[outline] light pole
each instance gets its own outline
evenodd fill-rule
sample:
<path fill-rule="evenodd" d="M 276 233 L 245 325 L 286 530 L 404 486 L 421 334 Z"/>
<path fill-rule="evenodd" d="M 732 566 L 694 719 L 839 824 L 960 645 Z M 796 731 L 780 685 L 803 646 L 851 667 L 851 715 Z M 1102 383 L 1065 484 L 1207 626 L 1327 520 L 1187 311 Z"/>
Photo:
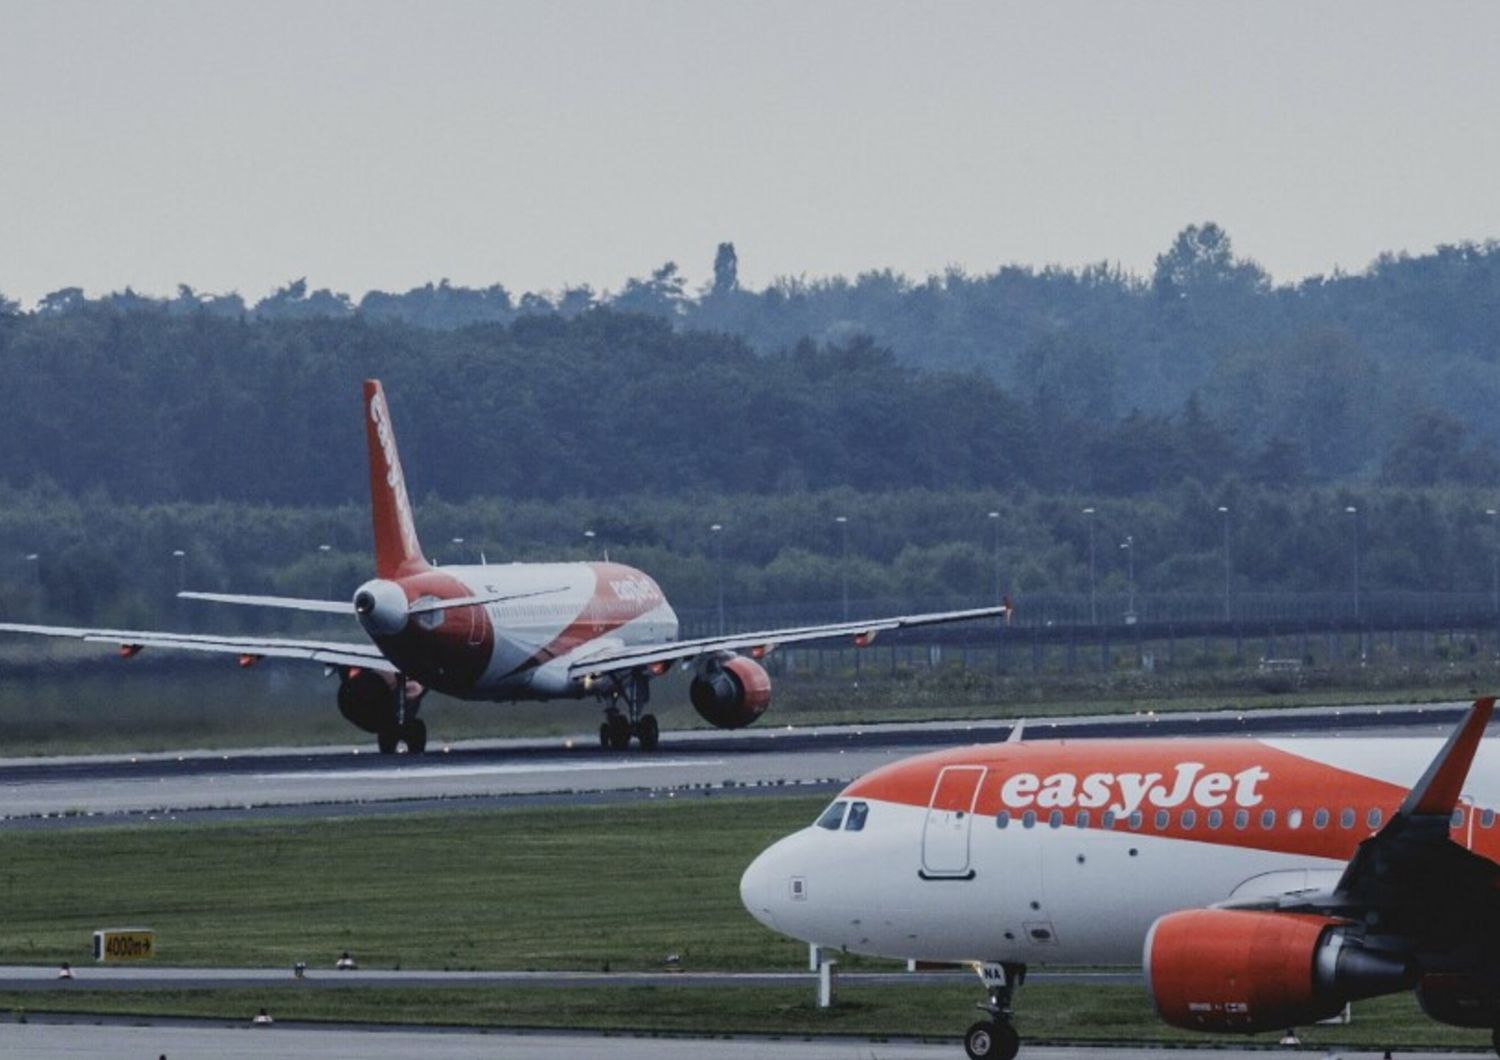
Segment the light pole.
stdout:
<path fill-rule="evenodd" d="M 1092 507 L 1087 507 L 1082 510 L 1087 519 L 1089 538 L 1089 574 L 1090 596 L 1090 625 L 1097 625 L 1096 588 L 1095 535 L 1095 522 L 1094 517 L 1096 510 Z"/>
<path fill-rule="evenodd" d="M 840 528 L 842 543 L 841 577 L 842 591 L 842 618 L 846 623 L 849 618 L 848 563 L 848 520 L 846 516 L 840 515 L 834 519 Z"/>
<path fill-rule="evenodd" d="M 461 536 L 456 536 L 451 538 L 451 542 L 449 542 L 455 546 L 455 553 L 460 555 L 460 562 L 462 559 L 462 547 L 465 543 L 465 538 Z"/>
<path fill-rule="evenodd" d="M 1127 624 L 1134 624 L 1136 617 L 1134 603 L 1135 586 L 1134 581 L 1133 550 L 1133 535 L 1127 535 L 1125 540 L 1119 547 L 1127 552 L 1127 578 L 1128 596 L 1127 611 L 1125 616 Z"/>
<path fill-rule="evenodd" d="M 1497 514 L 1497 509 L 1486 509 L 1485 513 L 1491 520 L 1492 600 L 1492 612 L 1500 615 L 1500 546 L 1496 540 L 1494 519 Z"/>
<path fill-rule="evenodd" d="M 25 559 L 34 574 L 33 578 L 35 585 L 39 591 L 42 587 L 42 583 L 40 559 L 40 554 L 35 552 L 26 554 Z"/>
<path fill-rule="evenodd" d="M 332 600 L 334 594 L 334 578 L 329 560 L 332 546 L 326 543 L 322 543 L 317 546 L 321 559 L 321 566 L 326 579 L 327 597 Z"/>
<path fill-rule="evenodd" d="M 1223 517 L 1223 537 L 1224 583 L 1224 616 L 1226 622 L 1230 622 L 1232 618 L 1231 603 L 1231 581 L 1232 571 L 1231 564 L 1229 510 L 1227 506 L 1219 505 L 1217 510 Z"/>
<path fill-rule="evenodd" d="M 988 511 L 987 516 L 993 527 L 994 601 L 999 601 L 1002 597 L 1002 585 L 1000 561 L 1000 511 Z"/>
<path fill-rule="evenodd" d="M 583 534 L 588 543 L 587 548 L 587 552 L 591 557 L 593 553 L 593 547 L 596 536 L 595 530 L 590 529 L 586 529 Z"/>
<path fill-rule="evenodd" d="M 179 593 L 185 589 L 185 550 L 179 548 L 173 550 L 171 554 L 176 561 L 177 573 L 177 589 Z"/>
<path fill-rule="evenodd" d="M 724 600 L 723 556 L 722 537 L 723 525 L 719 523 L 714 523 L 709 528 L 713 536 L 716 554 L 717 606 L 718 634 L 723 637 L 726 630 Z"/>
<path fill-rule="evenodd" d="M 1355 622 L 1359 622 L 1361 614 L 1360 603 L 1360 532 L 1359 509 L 1353 505 L 1345 507 L 1345 512 L 1351 515 L 1353 527 L 1353 582 L 1354 614 Z"/>

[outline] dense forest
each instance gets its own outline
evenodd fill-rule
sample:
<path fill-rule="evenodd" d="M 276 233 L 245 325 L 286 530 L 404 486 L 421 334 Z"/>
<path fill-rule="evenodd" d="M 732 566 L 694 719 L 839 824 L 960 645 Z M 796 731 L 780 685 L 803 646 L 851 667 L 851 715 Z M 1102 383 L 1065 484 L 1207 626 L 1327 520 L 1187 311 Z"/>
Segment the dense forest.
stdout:
<path fill-rule="evenodd" d="M 673 597 L 692 607 L 714 601 L 721 555 L 727 594 L 739 605 L 836 597 L 845 574 L 858 599 L 973 598 L 1003 586 L 1019 593 L 1087 591 L 1091 533 L 1100 588 L 1122 589 L 1126 539 L 1142 592 L 1208 592 L 1223 584 L 1226 539 L 1236 591 L 1339 591 L 1348 585 L 1355 537 L 1370 590 L 1489 590 L 1496 552 L 1500 373 L 1500 245 L 1447 246 L 1425 257 L 1384 257 L 1365 271 L 1277 287 L 1212 224 L 1184 229 L 1145 279 L 1102 266 L 1076 270 L 1008 267 L 978 278 L 957 272 L 916 282 L 888 273 L 743 289 L 732 245 L 719 246 L 712 284 L 694 293 L 671 264 L 611 295 L 581 289 L 546 295 L 438 285 L 359 299 L 295 282 L 256 303 L 181 289 L 174 299 L 58 291 L 28 309 L 0 297 L 0 583 L 6 612 L 126 621 L 161 611 L 178 585 L 345 594 L 369 569 L 358 380 L 383 377 L 428 546 L 444 560 L 581 557 L 605 548 L 658 574 Z M 848 563 L 833 516 L 849 517 Z"/>

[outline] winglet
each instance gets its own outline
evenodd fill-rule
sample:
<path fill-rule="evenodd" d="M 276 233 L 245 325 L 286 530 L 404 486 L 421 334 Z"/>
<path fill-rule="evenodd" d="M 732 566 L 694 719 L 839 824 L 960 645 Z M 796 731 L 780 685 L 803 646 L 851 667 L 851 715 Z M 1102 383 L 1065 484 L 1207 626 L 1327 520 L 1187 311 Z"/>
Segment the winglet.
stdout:
<path fill-rule="evenodd" d="M 1448 816 L 1457 804 L 1479 743 L 1490 720 L 1495 703 L 1494 696 L 1475 700 L 1470 710 L 1405 799 L 1398 813 L 1405 815 L 1427 815 Z"/>
<path fill-rule="evenodd" d="M 378 577 L 390 579 L 413 573 L 428 568 L 416 533 L 388 406 L 379 380 L 365 380 L 363 389 L 366 419 L 372 514 L 374 528 L 376 571 Z"/>

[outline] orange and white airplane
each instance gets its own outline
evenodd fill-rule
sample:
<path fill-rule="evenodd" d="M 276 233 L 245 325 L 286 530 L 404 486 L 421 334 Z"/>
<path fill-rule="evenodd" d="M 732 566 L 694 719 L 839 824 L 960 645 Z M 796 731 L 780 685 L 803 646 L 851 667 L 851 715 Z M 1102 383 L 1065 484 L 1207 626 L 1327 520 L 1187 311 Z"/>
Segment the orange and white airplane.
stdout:
<path fill-rule="evenodd" d="M 849 784 L 812 825 L 772 845 L 751 864 L 740 881 L 743 904 L 765 926 L 827 949 L 935 962 L 972 963 L 986 983 L 988 1016 L 967 1030 L 968 1056 L 1011 1060 L 1020 1048 L 1011 1019 L 1014 991 L 1034 964 L 1140 964 L 1159 1017 L 1176 1026 L 1217 1033 L 1277 1030 L 1329 1017 L 1353 1000 L 1412 989 L 1431 1018 L 1459 1026 L 1490 1028 L 1500 1048 L 1500 750 L 1480 743 L 1495 700 L 1476 701 L 1446 743 L 1417 738 L 1151 739 L 1009 742 L 925 754 L 881 768 Z"/>
<path fill-rule="evenodd" d="M 340 678 L 337 706 L 349 722 L 376 735 L 381 752 L 424 751 L 428 734 L 418 711 L 428 689 L 466 700 L 505 701 L 597 698 L 607 707 L 599 738 L 604 746 L 623 750 L 633 737 L 644 750 L 658 745 L 657 719 L 646 711 L 651 680 L 678 663 L 695 671 L 688 693 L 697 711 L 716 728 L 739 728 L 754 722 L 769 706 L 772 682 L 758 661 L 778 645 L 841 638 L 863 647 L 883 630 L 1000 616 L 998 607 L 678 640 L 678 619 L 655 580 L 638 569 L 612 562 L 434 566 L 424 557 L 415 527 L 386 398 L 378 381 L 366 380 L 363 391 L 369 461 L 376 577 L 358 588 L 351 602 L 188 591 L 178 595 L 199 600 L 345 615 L 357 619 L 370 640 L 364 643 L 0 623 L 0 632 L 28 633 L 116 644 L 127 659 L 148 648 L 228 653 L 246 667 L 266 658 L 294 658 L 322 663 Z"/>

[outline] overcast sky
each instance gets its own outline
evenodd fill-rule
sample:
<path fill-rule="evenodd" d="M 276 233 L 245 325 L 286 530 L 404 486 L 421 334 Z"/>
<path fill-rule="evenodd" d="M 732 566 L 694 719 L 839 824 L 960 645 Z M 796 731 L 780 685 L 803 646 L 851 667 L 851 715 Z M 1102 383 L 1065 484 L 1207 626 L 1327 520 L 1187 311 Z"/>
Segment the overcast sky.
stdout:
<path fill-rule="evenodd" d="M 178 282 L 258 298 L 298 275 L 341 291 L 400 290 L 431 280 L 538 290 L 580 283 L 611 289 L 671 258 L 700 284 L 720 239 L 737 243 L 743 281 L 758 287 L 779 275 L 847 274 L 887 266 L 918 276 L 956 264 L 978 273 L 1008 262 L 1073 265 L 1107 259 L 1143 273 L 1184 223 L 1214 219 L 1279 281 L 1366 264 L 1381 250 L 1427 251 L 1437 243 L 1500 237 L 1500 4 L 1329 2 L 751 2 L 94 2 L 0 0 L 0 292 L 28 303 L 60 286 L 170 293 Z"/>

